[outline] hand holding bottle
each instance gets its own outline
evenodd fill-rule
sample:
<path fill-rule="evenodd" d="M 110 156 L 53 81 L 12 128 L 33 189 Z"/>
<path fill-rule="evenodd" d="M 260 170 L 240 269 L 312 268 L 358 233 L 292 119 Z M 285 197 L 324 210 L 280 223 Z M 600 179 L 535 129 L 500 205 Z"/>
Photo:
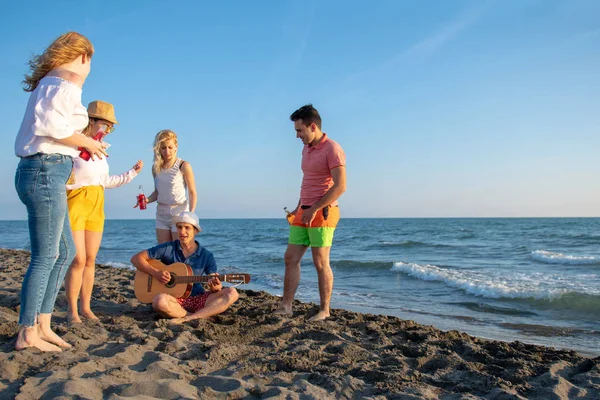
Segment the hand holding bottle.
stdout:
<path fill-rule="evenodd" d="M 290 212 L 287 208 L 288 207 L 284 207 L 284 210 L 286 214 L 286 218 L 289 224 L 292 225 L 293 222 L 295 217 L 295 213 L 294 212 Z"/>
<path fill-rule="evenodd" d="M 136 205 L 133 207 L 136 208 L 139 206 L 140 210 L 145 210 L 147 205 L 147 198 L 143 192 L 143 189 L 141 184 L 139 187 L 139 193 L 136 197 Z M 141 160 L 137 162 L 139 163 Z"/>
<path fill-rule="evenodd" d="M 93 160 L 97 157 L 102 160 L 102 155 L 109 157 L 105 151 L 108 146 L 108 144 L 102 142 L 102 138 L 106 135 L 106 127 L 104 124 L 97 132 L 95 136 L 91 138 L 90 137 L 86 137 L 87 144 L 82 147 L 79 147 L 80 152 L 79 156 L 87 162 L 90 158 Z"/>

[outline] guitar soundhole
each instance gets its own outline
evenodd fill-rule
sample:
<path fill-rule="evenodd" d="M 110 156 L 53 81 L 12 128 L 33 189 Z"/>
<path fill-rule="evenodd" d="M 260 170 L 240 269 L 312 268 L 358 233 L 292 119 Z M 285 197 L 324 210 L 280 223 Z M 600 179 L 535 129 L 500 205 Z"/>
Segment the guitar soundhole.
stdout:
<path fill-rule="evenodd" d="M 168 288 L 171 288 L 175 286 L 175 282 L 176 274 L 175 274 L 172 272 L 170 272 L 171 277 L 169 281 L 164 285 Z"/>

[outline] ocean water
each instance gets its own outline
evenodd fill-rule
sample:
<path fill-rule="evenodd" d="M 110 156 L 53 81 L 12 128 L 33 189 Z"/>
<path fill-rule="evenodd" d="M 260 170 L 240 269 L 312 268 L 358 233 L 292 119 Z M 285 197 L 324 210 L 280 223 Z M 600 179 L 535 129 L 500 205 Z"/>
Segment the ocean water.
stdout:
<path fill-rule="evenodd" d="M 498 219 L 346 219 L 340 220 L 331 253 L 331 264 L 335 278 L 332 307 L 376 314 L 392 315 L 449 330 L 454 329 L 485 338 L 531 343 L 576 350 L 588 355 L 600 355 L 600 219 L 591 218 L 571 219 L 552 218 Z M 221 272 L 246 272 L 252 274 L 252 282 L 242 287 L 281 295 L 283 290 L 283 255 L 286 248 L 288 228 L 286 220 L 282 219 L 206 219 L 201 222 L 204 230 L 198 237 L 199 242 L 214 253 Z M 97 262 L 130 269 L 129 258 L 136 252 L 151 246 L 155 243 L 154 220 L 108 220 Z M 30 249 L 26 221 L 0 221 L 0 248 Z M 301 300 L 318 303 L 317 279 L 308 250 L 302 262 L 302 278 L 296 297 Z"/>

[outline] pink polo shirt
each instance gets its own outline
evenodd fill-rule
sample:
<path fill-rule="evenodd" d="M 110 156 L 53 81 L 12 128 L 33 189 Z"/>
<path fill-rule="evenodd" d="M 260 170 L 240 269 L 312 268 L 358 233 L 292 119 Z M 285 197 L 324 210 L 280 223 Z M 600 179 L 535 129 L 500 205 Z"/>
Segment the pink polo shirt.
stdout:
<path fill-rule="evenodd" d="M 334 184 L 331 173 L 332 168 L 346 165 L 346 160 L 344 152 L 341 146 L 336 141 L 329 139 L 325 133 L 323 138 L 317 145 L 313 147 L 305 145 L 302 152 L 302 159 L 301 168 L 303 172 L 303 177 L 300 196 L 300 205 L 312 205 L 322 198 L 326 193 Z M 336 201 L 330 205 L 334 206 L 339 203 Z"/>

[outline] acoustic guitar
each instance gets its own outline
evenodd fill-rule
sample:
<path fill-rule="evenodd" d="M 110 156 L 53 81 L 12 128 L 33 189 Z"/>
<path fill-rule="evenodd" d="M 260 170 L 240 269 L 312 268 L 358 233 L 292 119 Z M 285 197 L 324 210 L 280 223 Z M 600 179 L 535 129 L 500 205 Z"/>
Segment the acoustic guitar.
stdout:
<path fill-rule="evenodd" d="M 134 280 L 134 292 L 137 299 L 143 303 L 151 303 L 153 298 L 160 293 L 166 293 L 176 298 L 186 298 L 190 296 L 193 284 L 201 282 L 207 282 L 214 276 L 206 275 L 199 276 L 193 274 L 192 268 L 183 263 L 174 263 L 170 265 L 166 265 L 158 260 L 152 259 L 148 261 L 151 266 L 159 270 L 167 270 L 171 276 L 170 282 L 164 284 L 151 275 L 137 270 Z M 243 273 L 234 273 L 232 274 L 219 274 L 218 277 L 221 282 L 225 282 L 239 284 L 250 282 L 250 275 Z"/>

